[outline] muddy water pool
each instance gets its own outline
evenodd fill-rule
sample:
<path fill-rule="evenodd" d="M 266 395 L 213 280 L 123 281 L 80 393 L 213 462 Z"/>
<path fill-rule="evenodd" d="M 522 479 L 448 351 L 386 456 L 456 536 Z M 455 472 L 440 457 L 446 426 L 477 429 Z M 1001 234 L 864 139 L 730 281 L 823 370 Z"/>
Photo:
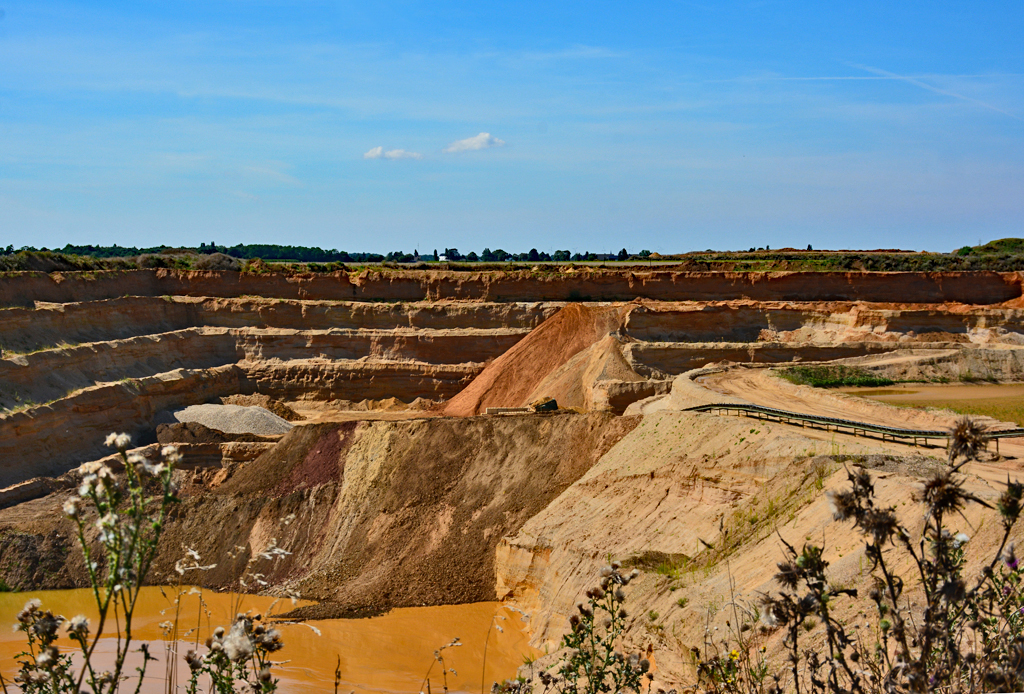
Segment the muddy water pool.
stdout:
<path fill-rule="evenodd" d="M 434 662 L 433 652 L 458 637 L 463 645 L 443 651 L 448 669 L 448 687 L 453 691 L 476 692 L 480 691 L 485 639 L 487 643 L 485 686 L 512 676 L 525 658 L 538 654 L 528 646 L 528 622 L 514 610 L 495 602 L 463 605 L 397 609 L 385 615 L 369 619 L 313 621 L 279 626 L 285 646 L 275 654 L 277 661 L 287 661 L 274 668 L 282 692 L 317 692 L 334 690 L 334 674 L 340 658 L 341 692 L 419 692 L 429 668 L 432 691 L 443 690 L 440 665 Z M 183 692 L 188 673 L 181 656 L 219 625 L 228 627 L 236 612 L 279 614 L 293 608 L 291 601 L 267 597 L 183 590 L 176 607 L 177 589 L 143 588 L 133 623 L 134 638 L 151 643 L 150 650 L 160 662 L 150 663 L 143 692 L 166 692 L 166 644 L 175 644 L 180 655 L 170 658 L 177 666 L 178 690 Z M 24 634 L 4 625 L 16 623 L 16 615 L 30 598 L 40 598 L 44 607 L 69 618 L 84 613 L 95 627 L 97 616 L 92 593 L 86 590 L 0 593 L 0 670 L 9 682 L 17 670 L 16 656 L 25 646 Z M 173 622 L 177 611 L 179 634 L 168 641 L 161 623 Z M 116 640 L 105 637 L 97 651 L 107 655 L 108 663 Z M 77 645 L 64 638 L 59 640 L 62 653 Z"/>

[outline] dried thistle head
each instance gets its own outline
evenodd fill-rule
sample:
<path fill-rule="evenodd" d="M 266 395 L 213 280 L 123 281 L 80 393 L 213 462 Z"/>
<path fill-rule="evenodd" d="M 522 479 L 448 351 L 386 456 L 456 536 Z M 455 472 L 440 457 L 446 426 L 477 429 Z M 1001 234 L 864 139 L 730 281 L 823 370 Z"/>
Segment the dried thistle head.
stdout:
<path fill-rule="evenodd" d="M 775 576 L 775 580 L 783 586 L 790 589 L 795 589 L 799 582 L 802 573 L 792 561 L 785 561 L 777 564 L 779 571 Z"/>
<path fill-rule="evenodd" d="M 960 512 L 967 502 L 974 502 L 991 509 L 989 504 L 976 496 L 966 491 L 963 487 L 963 480 L 955 478 L 950 470 L 945 470 L 937 473 L 926 482 L 920 496 L 921 501 L 929 507 L 929 514 L 936 518 L 951 512 Z"/>
<path fill-rule="evenodd" d="M 1022 499 L 1024 499 L 1024 485 L 1018 481 L 1010 482 L 1008 478 L 1006 487 L 998 502 L 998 508 L 1004 523 L 1007 527 L 1012 526 L 1019 518 L 1022 508 Z"/>
<path fill-rule="evenodd" d="M 977 460 L 986 443 L 984 433 L 987 428 L 968 416 L 959 417 L 950 431 L 949 448 L 949 460 L 951 464 L 960 457 L 965 460 Z"/>
<path fill-rule="evenodd" d="M 837 492 L 827 492 L 827 498 L 835 521 L 844 521 L 852 517 L 857 517 L 860 510 L 855 492 L 852 490 Z"/>
<path fill-rule="evenodd" d="M 893 509 L 870 509 L 862 515 L 858 522 L 864 533 L 872 536 L 876 546 L 880 547 L 889 541 L 898 528 L 898 521 Z"/>

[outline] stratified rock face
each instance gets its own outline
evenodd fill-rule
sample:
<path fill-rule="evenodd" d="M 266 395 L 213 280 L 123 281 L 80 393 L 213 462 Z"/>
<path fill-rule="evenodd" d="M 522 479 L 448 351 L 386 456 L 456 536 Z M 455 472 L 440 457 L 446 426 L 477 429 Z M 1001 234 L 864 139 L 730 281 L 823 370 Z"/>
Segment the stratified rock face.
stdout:
<path fill-rule="evenodd" d="M 448 271 L 406 271 L 317 274 L 305 275 L 249 274 L 230 271 L 181 271 L 161 269 L 78 273 L 13 273 L 0 286 L 0 306 L 23 306 L 34 300 L 58 303 L 107 299 L 123 296 L 173 296 L 224 297 L 269 296 L 291 299 L 410 302 L 448 300 L 469 300 L 503 302 L 530 301 L 627 301 L 637 298 L 665 301 L 713 301 L 747 299 L 762 301 L 850 301 L 928 303 L 996 304 L 1022 297 L 1020 273 L 978 272 L 773 272 L 769 273 L 693 272 L 647 270 L 603 271 L 586 269 L 576 272 L 539 276 L 527 271 L 454 272 Z"/>
<path fill-rule="evenodd" d="M 971 349 L 974 361 L 1011 365 L 1017 362 L 996 350 L 1024 345 L 1024 309 L 962 304 L 901 305 L 836 302 L 720 300 L 743 294 L 813 298 L 844 290 L 846 299 L 897 288 L 900 298 L 923 296 L 936 300 L 957 296 L 988 303 L 1019 291 L 1018 275 L 972 274 L 974 295 L 961 275 L 742 275 L 695 273 L 586 273 L 533 280 L 517 273 L 403 273 L 296 277 L 144 271 L 129 273 L 48 276 L 29 273 L 0 279 L 0 294 L 34 307 L 0 309 L 0 453 L 5 456 L 0 486 L 60 473 L 104 453 L 99 443 L 111 429 L 127 431 L 140 443 L 155 441 L 155 417 L 164 411 L 220 401 L 235 394 L 288 402 L 447 401 L 438 412 L 452 416 L 477 415 L 489 407 L 516 407 L 546 396 L 577 410 L 622 412 L 633 402 L 668 392 L 673 376 L 712 362 L 770 363 L 829 360 L 885 354 L 900 349 Z M 332 295 L 326 288 L 343 285 L 373 297 L 486 296 L 519 298 L 569 292 L 592 299 L 691 294 L 713 298 L 711 302 L 545 303 L 458 301 L 371 302 L 280 297 Z M 49 305 L 43 298 L 101 297 L 116 280 L 120 297 Z"/>
<path fill-rule="evenodd" d="M 370 304 L 361 302 L 285 301 L 274 299 L 181 299 L 168 296 L 126 298 L 0 310 L 0 446 L 0 488 L 42 476 L 58 475 L 85 461 L 105 455 L 101 441 L 112 430 L 129 432 L 138 444 L 154 441 L 158 415 L 236 395 L 295 401 L 442 400 L 456 395 L 489 361 L 498 357 L 561 306 L 541 304 Z"/>

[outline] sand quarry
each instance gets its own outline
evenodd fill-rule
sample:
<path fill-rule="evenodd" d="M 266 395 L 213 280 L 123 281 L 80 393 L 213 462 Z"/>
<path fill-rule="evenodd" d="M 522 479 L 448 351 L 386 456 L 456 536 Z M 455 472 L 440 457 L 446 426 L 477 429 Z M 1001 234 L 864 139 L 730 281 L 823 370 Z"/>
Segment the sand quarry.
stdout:
<path fill-rule="evenodd" d="M 602 271 L 595 269 L 556 274 L 409 272 L 290 276 L 158 271 L 68 274 L 12 273 L 0 281 L 0 578 L 17 589 L 84 586 L 82 561 L 59 509 L 77 483 L 77 466 L 110 454 L 102 440 L 109 431 L 127 431 L 144 455 L 173 442 L 183 451 L 182 502 L 150 582 L 167 581 L 183 544 L 218 562 L 202 579 L 210 587 L 234 587 L 251 557 L 275 541 L 293 553 L 267 573 L 269 594 L 293 590 L 318 603 L 298 611 L 308 618 L 370 615 L 396 607 L 506 600 L 530 614 L 533 646 L 554 651 L 575 603 L 610 556 L 644 571 L 631 586 L 629 645 L 652 655 L 659 687 L 693 681 L 687 651 L 728 617 L 722 606 L 770 591 L 782 543 L 824 542 L 835 580 L 868 586 L 860 542 L 849 525 L 833 522 L 824 493 L 845 484 L 844 465 L 870 468 L 883 503 L 896 504 L 910 528 L 921 522 L 912 500 L 920 479 L 945 460 L 945 450 L 747 418 L 687 411 L 698 404 L 736 402 L 908 428 L 947 429 L 956 417 L 949 411 L 900 408 L 838 392 L 793 385 L 776 375 L 780 366 L 839 361 L 897 381 L 1024 383 L 1024 301 L 1020 274 L 806 273 L 751 274 Z M 1023 476 L 1024 445 L 1009 440 L 967 470 L 971 490 L 984 500 L 996 497 L 1006 476 Z M 972 536 L 969 569 L 977 570 L 998 529 L 970 508 L 960 529 Z M 522 407 L 545 396 L 557 399 L 558 412 L 487 416 L 487 407 Z M 764 645 L 775 654 L 782 635 L 768 633 Z M 994 429 L 1014 424 L 985 420 Z"/>

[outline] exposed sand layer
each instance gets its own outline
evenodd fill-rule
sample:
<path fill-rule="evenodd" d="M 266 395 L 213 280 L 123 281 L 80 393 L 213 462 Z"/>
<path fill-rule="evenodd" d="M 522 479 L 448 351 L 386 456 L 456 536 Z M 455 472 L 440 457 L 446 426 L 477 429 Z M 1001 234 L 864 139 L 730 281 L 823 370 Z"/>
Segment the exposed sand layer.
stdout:
<path fill-rule="evenodd" d="M 514 301 L 630 301 L 637 297 L 663 301 L 713 301 L 726 299 L 890 302 L 896 290 L 902 301 L 924 303 L 959 302 L 969 304 L 997 304 L 1022 298 L 1022 278 L 1018 272 L 700 272 L 665 270 L 609 270 L 576 267 L 572 272 L 536 273 L 529 271 L 371 271 L 299 275 L 249 274 L 227 271 L 134 270 L 130 271 L 52 273 L 30 272 L 8 273 L 0 287 L 0 306 L 24 306 L 36 301 L 63 303 L 131 296 L 187 296 L 220 297 L 268 296 L 292 299 L 405 302 L 455 300 Z"/>

